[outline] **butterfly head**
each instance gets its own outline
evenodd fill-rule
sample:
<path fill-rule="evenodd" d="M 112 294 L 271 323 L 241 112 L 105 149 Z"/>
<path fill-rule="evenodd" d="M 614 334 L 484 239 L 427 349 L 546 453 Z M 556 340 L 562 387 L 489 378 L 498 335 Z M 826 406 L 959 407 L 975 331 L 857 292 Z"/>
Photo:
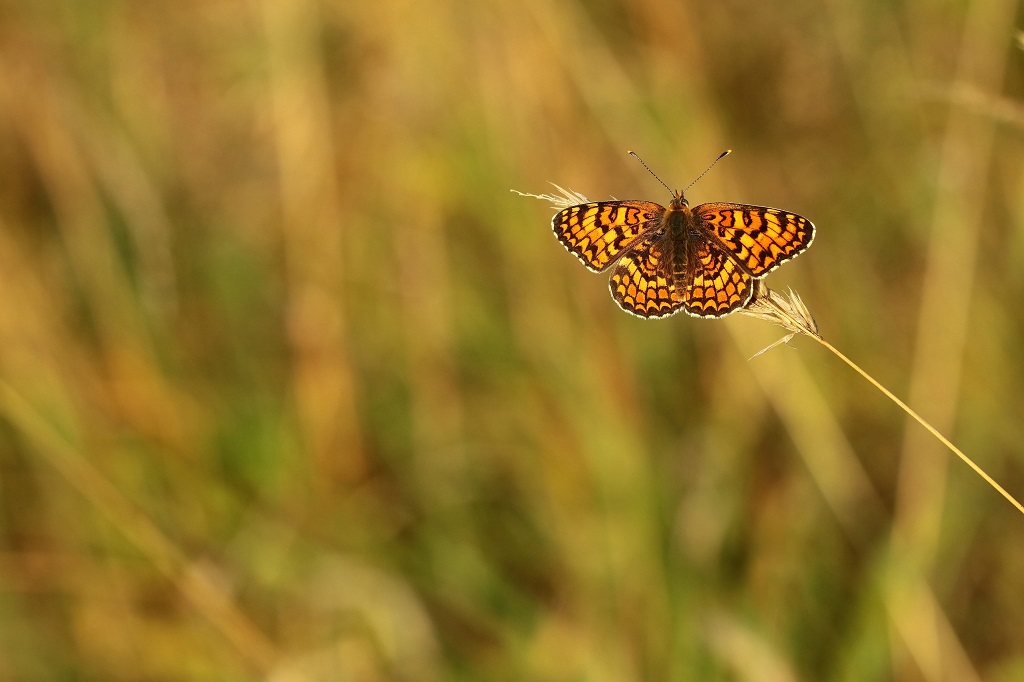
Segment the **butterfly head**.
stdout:
<path fill-rule="evenodd" d="M 685 196 L 685 191 L 673 190 L 672 193 L 672 197 L 671 208 L 674 209 L 679 210 L 690 207 Z"/>

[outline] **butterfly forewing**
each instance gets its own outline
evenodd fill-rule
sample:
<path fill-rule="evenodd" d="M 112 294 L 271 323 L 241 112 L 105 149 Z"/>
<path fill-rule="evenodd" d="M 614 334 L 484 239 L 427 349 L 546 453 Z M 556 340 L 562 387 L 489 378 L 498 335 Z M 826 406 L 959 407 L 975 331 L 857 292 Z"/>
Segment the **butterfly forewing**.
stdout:
<path fill-rule="evenodd" d="M 638 201 L 611 201 L 582 204 L 569 207 L 556 214 L 552 220 L 553 231 L 561 243 L 590 269 L 596 272 L 604 271 L 625 251 L 635 244 L 642 235 L 655 229 L 660 223 L 665 212 L 665 208 L 652 202 Z"/>
<path fill-rule="evenodd" d="M 761 277 L 808 248 L 814 238 L 814 226 L 809 220 L 796 214 L 773 208 L 731 203 L 705 203 L 694 208 L 693 213 L 699 217 L 712 237 L 720 243 L 745 270 L 755 277 Z"/>

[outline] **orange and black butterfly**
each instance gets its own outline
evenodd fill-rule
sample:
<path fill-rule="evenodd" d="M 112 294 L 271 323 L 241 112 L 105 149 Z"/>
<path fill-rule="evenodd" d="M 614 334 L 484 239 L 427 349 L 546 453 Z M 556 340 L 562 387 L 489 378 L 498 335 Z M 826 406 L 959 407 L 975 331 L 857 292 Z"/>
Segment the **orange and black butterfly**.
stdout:
<path fill-rule="evenodd" d="M 625 311 L 644 318 L 666 317 L 681 310 L 698 317 L 722 317 L 747 305 L 753 292 L 753 282 L 806 250 L 813 240 L 815 227 L 809 220 L 797 214 L 773 208 L 733 203 L 706 203 L 690 208 L 683 191 L 675 191 L 668 207 L 645 201 L 610 201 L 579 204 L 559 211 L 551 222 L 557 239 L 590 270 L 601 273 L 614 265 L 610 279 L 611 296 Z"/>

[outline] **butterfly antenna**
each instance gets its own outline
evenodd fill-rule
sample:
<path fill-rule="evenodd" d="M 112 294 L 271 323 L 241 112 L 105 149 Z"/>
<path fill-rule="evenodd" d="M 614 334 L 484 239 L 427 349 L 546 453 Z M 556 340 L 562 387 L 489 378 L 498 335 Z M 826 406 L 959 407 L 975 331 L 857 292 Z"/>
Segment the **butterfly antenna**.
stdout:
<path fill-rule="evenodd" d="M 732 149 L 728 149 L 723 152 L 693 181 L 682 191 L 682 194 L 691 187 L 698 181 L 720 160 L 731 153 Z"/>
<path fill-rule="evenodd" d="M 663 181 L 662 181 L 660 177 L 656 175 L 638 155 L 633 151 L 629 151 L 628 154 L 640 162 L 647 171 L 664 186 L 675 196 L 676 192 Z"/>

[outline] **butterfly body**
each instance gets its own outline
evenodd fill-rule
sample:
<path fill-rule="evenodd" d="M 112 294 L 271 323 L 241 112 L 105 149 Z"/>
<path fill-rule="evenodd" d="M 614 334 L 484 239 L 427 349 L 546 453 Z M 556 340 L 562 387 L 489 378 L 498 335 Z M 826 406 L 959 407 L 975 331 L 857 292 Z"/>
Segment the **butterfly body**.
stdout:
<path fill-rule="evenodd" d="M 609 282 L 613 299 L 626 311 L 644 318 L 665 317 L 681 310 L 698 317 L 722 317 L 746 305 L 753 291 L 753 282 L 806 249 L 814 238 L 814 225 L 804 217 L 774 208 L 728 203 L 703 203 L 691 209 L 682 192 L 675 192 L 668 207 L 645 201 L 614 201 L 579 204 L 560 211 L 551 222 L 559 241 L 591 270 L 599 273 L 613 267 Z"/>

